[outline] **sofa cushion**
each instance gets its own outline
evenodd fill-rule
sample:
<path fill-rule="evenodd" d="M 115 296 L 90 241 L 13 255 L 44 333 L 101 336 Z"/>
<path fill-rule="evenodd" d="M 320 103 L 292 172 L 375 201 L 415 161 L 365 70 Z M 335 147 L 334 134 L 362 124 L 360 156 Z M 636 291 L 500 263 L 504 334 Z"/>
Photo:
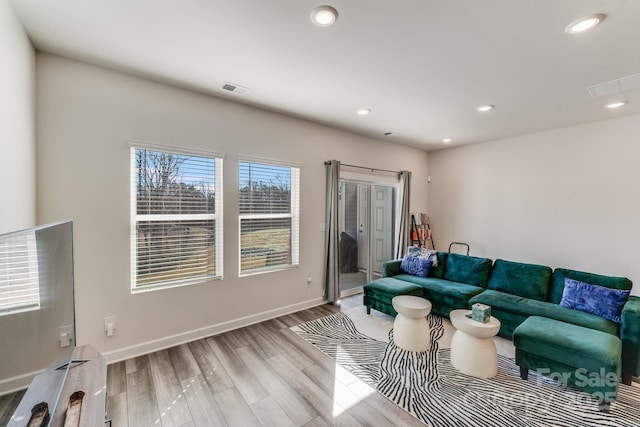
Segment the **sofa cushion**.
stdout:
<path fill-rule="evenodd" d="M 430 271 L 429 277 L 433 277 L 435 278 L 442 279 L 444 275 L 446 261 L 448 256 L 448 252 L 438 251 L 436 252 L 437 260 L 437 266 L 435 263 L 432 267 Z"/>
<path fill-rule="evenodd" d="M 396 278 L 381 278 L 368 283 L 363 286 L 363 292 L 367 295 L 380 299 L 389 299 L 398 295 L 411 295 L 422 296 L 422 288 L 418 285 L 403 280 L 399 280 Z"/>
<path fill-rule="evenodd" d="M 600 372 L 602 367 L 608 372 L 619 373 L 620 366 L 621 342 L 618 337 L 598 331 L 542 317 L 532 316 L 520 325 L 514 332 L 513 343 L 520 350 L 574 367 L 586 368 L 591 372 Z"/>
<path fill-rule="evenodd" d="M 561 268 L 556 268 L 552 275 L 551 288 L 549 300 L 553 303 L 558 304 L 561 302 L 564 288 L 564 280 L 567 276 L 572 279 L 587 283 L 614 289 L 631 290 L 632 286 L 632 282 L 628 279 L 623 277 L 608 276 Z"/>
<path fill-rule="evenodd" d="M 402 272 L 419 277 L 423 277 L 426 278 L 432 266 L 432 261 L 428 257 L 416 256 L 407 254 L 402 259 L 400 268 Z"/>
<path fill-rule="evenodd" d="M 411 295 L 423 297 L 423 288 L 418 285 L 388 277 L 369 282 L 363 286 L 363 299 L 364 305 L 370 308 L 390 315 L 396 317 L 397 313 L 392 304 L 393 297 L 400 295 Z"/>
<path fill-rule="evenodd" d="M 560 306 L 574 309 L 598 315 L 617 323 L 621 323 L 621 316 L 622 308 L 629 298 L 630 290 L 625 290 L 614 289 L 582 282 L 569 278 L 565 278 L 565 285 Z"/>
<path fill-rule="evenodd" d="M 470 298 L 482 292 L 485 288 L 430 277 L 426 278 L 421 278 L 405 274 L 400 274 L 394 278 L 404 280 L 420 286 L 423 290 L 423 296 L 433 303 L 432 312 L 445 316 L 447 316 L 452 309 L 467 309 Z"/>
<path fill-rule="evenodd" d="M 426 278 L 421 278 L 406 274 L 401 274 L 393 278 L 416 284 L 427 290 L 440 294 L 456 297 L 461 300 L 465 300 L 467 301 L 472 297 L 482 292 L 484 288 L 476 286 L 453 282 L 443 279 L 439 279 L 430 277 Z"/>
<path fill-rule="evenodd" d="M 564 307 L 547 302 L 530 299 L 511 294 L 493 290 L 487 290 L 469 300 L 469 304 L 480 303 L 492 306 L 492 314 L 499 312 L 512 313 L 520 315 L 524 317 L 535 316 L 541 316 L 572 324 L 602 331 L 614 335 L 618 335 L 619 325 L 612 321 L 596 315 Z"/>
<path fill-rule="evenodd" d="M 444 273 L 442 278 L 452 282 L 456 282 L 485 288 L 488 280 L 492 265 L 491 259 L 470 256 L 450 253 L 447 257 Z"/>
<path fill-rule="evenodd" d="M 509 261 L 498 259 L 494 262 L 492 271 L 487 285 L 487 289 L 497 290 L 527 298 L 543 301 L 547 300 L 549 292 L 552 269 L 546 266 Z"/>

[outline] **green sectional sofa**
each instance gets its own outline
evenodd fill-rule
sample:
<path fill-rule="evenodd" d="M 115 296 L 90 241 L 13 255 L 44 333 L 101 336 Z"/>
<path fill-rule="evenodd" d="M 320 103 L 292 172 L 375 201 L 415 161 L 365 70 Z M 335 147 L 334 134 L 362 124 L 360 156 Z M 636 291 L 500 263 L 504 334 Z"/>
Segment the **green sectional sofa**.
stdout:
<path fill-rule="evenodd" d="M 485 258 L 437 252 L 437 267 L 431 268 L 427 277 L 419 277 L 405 273 L 400 268 L 402 259 L 383 262 L 383 277 L 418 285 L 423 288 L 423 297 L 432 302 L 432 312 L 446 317 L 453 309 L 469 309 L 475 302 L 492 306 L 492 315 L 501 321 L 500 335 L 511 338 L 516 328 L 531 316 L 543 317 L 607 333 L 619 337 L 622 342 L 622 382 L 630 384 L 632 376 L 640 376 L 640 297 L 630 295 L 622 309 L 620 322 L 615 322 L 599 315 L 560 305 L 565 287 L 565 278 L 611 289 L 630 290 L 633 284 L 626 278 L 601 275 L 563 268 L 552 269 L 546 266 Z M 367 287 L 365 284 L 365 304 L 369 308 L 379 309 L 386 302 L 376 301 L 376 306 L 371 305 L 372 298 L 367 296 Z"/>

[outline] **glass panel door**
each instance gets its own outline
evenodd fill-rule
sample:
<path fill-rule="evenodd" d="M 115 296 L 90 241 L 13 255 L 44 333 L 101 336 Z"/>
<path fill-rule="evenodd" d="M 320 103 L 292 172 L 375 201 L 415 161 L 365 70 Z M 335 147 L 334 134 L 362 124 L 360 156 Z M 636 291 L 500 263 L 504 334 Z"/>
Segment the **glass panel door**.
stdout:
<path fill-rule="evenodd" d="M 360 292 L 363 284 L 381 277 L 382 267 L 382 262 L 391 259 L 394 239 L 396 186 L 366 183 L 346 180 L 341 180 L 339 188 L 339 224 L 340 230 L 339 253 L 340 283 L 341 295 L 346 296 Z"/>

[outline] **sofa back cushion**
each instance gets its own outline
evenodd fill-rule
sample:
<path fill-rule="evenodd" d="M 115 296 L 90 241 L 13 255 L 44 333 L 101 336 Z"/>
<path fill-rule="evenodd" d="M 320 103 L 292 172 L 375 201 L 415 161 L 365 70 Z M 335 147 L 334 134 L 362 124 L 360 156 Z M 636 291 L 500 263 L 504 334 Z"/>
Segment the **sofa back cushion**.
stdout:
<path fill-rule="evenodd" d="M 470 256 L 451 253 L 447 255 L 444 272 L 443 279 L 447 280 L 481 287 L 485 288 L 490 274 L 492 263 L 491 259 Z"/>
<path fill-rule="evenodd" d="M 562 268 L 558 268 L 554 270 L 552 277 L 550 296 L 549 298 L 550 302 L 557 304 L 561 303 L 565 282 L 565 278 L 568 278 L 594 285 L 606 287 L 613 289 L 626 290 L 631 290 L 632 286 L 632 282 L 628 279 L 623 277 L 608 276 L 573 270 Z"/>
<path fill-rule="evenodd" d="M 548 297 L 550 289 L 550 282 L 552 274 L 552 269 L 547 266 L 509 261 L 497 259 L 494 264 L 491 275 L 488 282 L 487 288 L 531 299 L 542 301 L 546 301 Z"/>
<path fill-rule="evenodd" d="M 448 253 L 446 252 L 439 251 L 436 252 L 437 258 L 437 265 L 432 266 L 429 272 L 429 277 L 437 278 L 442 279 L 444 275 L 445 267 L 447 261 Z"/>

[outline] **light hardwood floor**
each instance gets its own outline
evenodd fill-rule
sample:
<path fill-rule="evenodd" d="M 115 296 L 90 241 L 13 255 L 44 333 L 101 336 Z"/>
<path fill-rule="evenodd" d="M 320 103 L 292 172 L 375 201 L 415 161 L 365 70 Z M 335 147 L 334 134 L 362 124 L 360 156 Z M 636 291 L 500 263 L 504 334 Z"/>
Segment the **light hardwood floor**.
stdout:
<path fill-rule="evenodd" d="M 325 305 L 125 361 L 109 365 L 107 382 L 108 406 L 107 413 L 114 427 L 169 426 L 325 426 L 331 425 L 354 426 L 423 426 L 423 424 L 351 374 L 347 373 L 321 352 L 297 336 L 289 327 L 362 304 L 362 294 L 342 299 L 341 305 Z"/>

